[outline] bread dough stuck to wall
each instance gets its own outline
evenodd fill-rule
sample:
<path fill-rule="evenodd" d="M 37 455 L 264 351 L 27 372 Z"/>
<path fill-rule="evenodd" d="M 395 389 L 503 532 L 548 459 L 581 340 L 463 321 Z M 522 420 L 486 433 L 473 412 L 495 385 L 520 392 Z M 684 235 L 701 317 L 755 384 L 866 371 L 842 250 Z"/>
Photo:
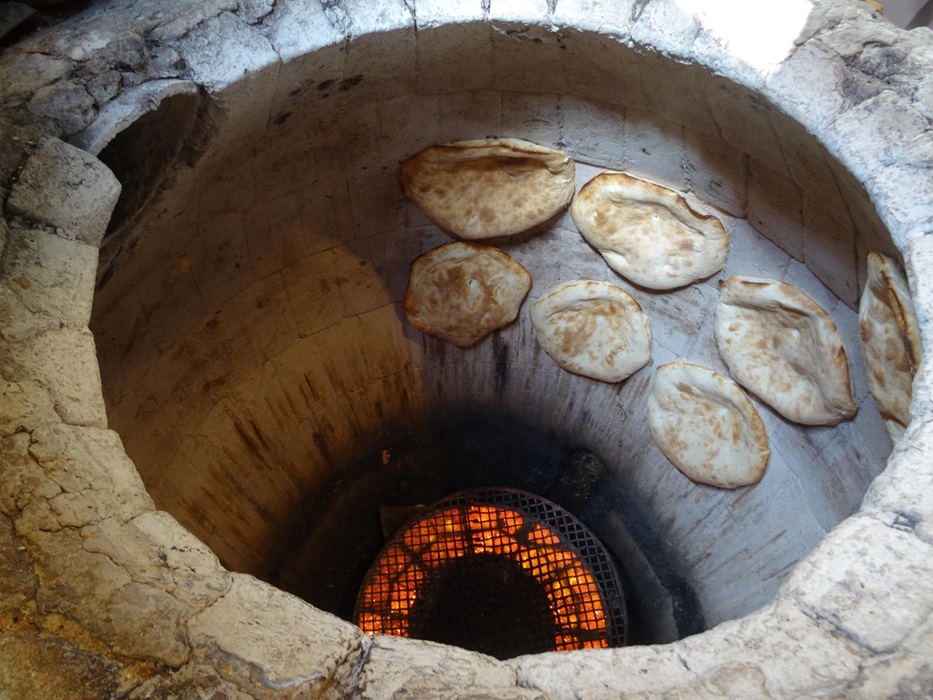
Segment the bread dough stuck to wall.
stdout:
<path fill-rule="evenodd" d="M 734 276 L 720 283 L 720 299 L 716 313 L 716 338 L 720 354 L 736 380 L 789 420 L 806 425 L 834 425 L 853 416 L 857 409 L 851 390 L 848 363 L 842 339 L 831 317 L 811 298 L 792 285 L 771 280 Z"/>
<path fill-rule="evenodd" d="M 483 239 L 514 235 L 547 221 L 566 208 L 575 192 L 575 165 L 573 160 L 557 151 L 518 139 L 492 139 L 456 142 L 424 149 L 401 164 L 401 181 L 404 194 L 441 227 L 465 239 Z"/>
<path fill-rule="evenodd" d="M 462 347 L 470 346 L 494 330 L 510 323 L 517 317 L 521 304 L 532 287 L 531 276 L 523 266 L 505 253 L 485 244 L 457 242 L 438 247 L 420 256 L 413 262 L 403 304 L 406 315 L 412 324 L 421 331 Z"/>
<path fill-rule="evenodd" d="M 635 300 L 619 287 L 606 282 L 575 280 L 558 285 L 538 300 L 531 308 L 531 320 L 539 343 L 561 368 L 576 374 L 607 382 L 621 382 L 650 361 L 651 334 L 649 320 Z"/>
<path fill-rule="evenodd" d="M 668 290 L 682 287 L 715 274 L 725 266 L 729 243 L 728 236 L 719 218 L 694 211 L 680 194 L 659 185 L 620 173 L 602 173 L 583 186 L 571 208 L 574 223 L 587 241 L 598 250 L 611 268 L 637 285 L 656 290 Z"/>
<path fill-rule="evenodd" d="M 921 347 L 919 331 L 906 279 L 894 260 L 872 251 L 868 256 L 868 277 L 861 299 L 859 314 L 860 334 L 869 389 L 878 405 L 892 439 L 899 440 L 909 421 L 909 411 L 912 394 L 912 383 L 921 359 Z"/>
<path fill-rule="evenodd" d="M 770 454 L 765 427 L 753 404 L 734 381 L 714 371 L 689 362 L 677 361 L 660 366 L 655 373 L 652 390 L 648 400 L 648 422 L 651 435 L 661 451 L 681 472 L 694 481 L 722 488 L 735 488 L 758 482 L 764 473 Z"/>

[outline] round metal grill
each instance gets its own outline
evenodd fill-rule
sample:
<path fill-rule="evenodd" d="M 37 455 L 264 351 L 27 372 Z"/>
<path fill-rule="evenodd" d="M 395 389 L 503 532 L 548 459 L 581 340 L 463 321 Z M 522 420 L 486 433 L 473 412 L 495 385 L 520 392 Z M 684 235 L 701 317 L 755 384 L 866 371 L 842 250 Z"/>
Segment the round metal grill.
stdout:
<path fill-rule="evenodd" d="M 389 542 L 366 575 L 356 605 L 354 621 L 368 634 L 391 634 L 452 644 L 505 659 L 526 653 L 619 646 L 626 644 L 626 612 L 617 573 L 608 553 L 591 532 L 571 514 L 555 504 L 530 493 L 507 489 L 476 489 L 455 494 L 435 504 L 407 524 Z"/>

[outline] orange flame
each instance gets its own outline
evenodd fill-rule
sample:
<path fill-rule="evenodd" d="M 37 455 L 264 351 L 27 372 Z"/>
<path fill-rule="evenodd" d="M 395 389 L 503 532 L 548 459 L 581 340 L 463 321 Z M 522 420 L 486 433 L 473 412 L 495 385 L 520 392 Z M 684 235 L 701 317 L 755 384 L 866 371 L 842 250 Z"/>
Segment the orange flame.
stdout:
<path fill-rule="evenodd" d="M 366 634 L 408 635 L 408 613 L 417 599 L 419 587 L 429 571 L 451 560 L 470 554 L 495 554 L 509 558 L 531 574 L 547 593 L 555 629 L 554 648 L 558 650 L 589 648 L 604 648 L 608 646 L 608 625 L 597 583 L 575 550 L 563 548 L 558 534 L 542 523 L 527 517 L 519 511 L 491 505 L 472 505 L 449 508 L 430 514 L 410 525 L 396 542 L 383 552 L 359 599 L 357 623 Z"/>

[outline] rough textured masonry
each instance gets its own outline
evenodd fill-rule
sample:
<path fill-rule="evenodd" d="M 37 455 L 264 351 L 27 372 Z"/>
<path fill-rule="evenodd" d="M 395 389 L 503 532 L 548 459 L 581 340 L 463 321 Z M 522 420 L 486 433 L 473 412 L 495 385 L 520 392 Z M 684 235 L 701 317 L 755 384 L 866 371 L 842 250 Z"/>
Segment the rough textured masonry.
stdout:
<path fill-rule="evenodd" d="M 927 697 L 933 694 L 933 353 L 927 353 L 915 383 L 911 425 L 853 515 L 813 522 L 801 562 L 757 583 L 763 596 L 731 609 L 711 591 L 704 601 L 722 622 L 709 631 L 669 645 L 524 657 L 505 662 L 436 644 L 374 637 L 250 576 L 225 569 L 256 570 L 278 511 L 256 505 L 257 529 L 237 533 L 191 500 L 194 487 L 176 488 L 150 459 L 157 447 L 181 441 L 195 451 L 201 433 L 183 434 L 269 382 L 261 372 L 231 395 L 215 382 L 198 395 L 178 395 L 169 379 L 147 388 L 151 401 L 119 407 L 136 368 L 152 363 L 171 371 L 173 353 L 189 353 L 207 368 L 258 365 L 286 373 L 303 352 L 341 357 L 348 339 L 391 338 L 375 365 L 346 353 L 349 370 L 333 369 L 330 384 L 366 380 L 333 397 L 356 422 L 352 429 L 336 420 L 325 443 L 334 462 L 351 456 L 353 439 L 384 419 L 370 408 L 384 400 L 389 416 L 432 405 L 447 370 L 425 364 L 396 318 L 398 286 L 416 249 L 399 254 L 406 229 L 425 225 L 399 203 L 393 173 L 367 171 L 369 161 L 391 162 L 434 140 L 504 133 L 566 148 L 580 163 L 644 174 L 710 201 L 740 230 L 769 239 L 784 279 L 812 275 L 842 312 L 858 300 L 867 250 L 902 254 L 927 348 L 933 336 L 933 32 L 897 30 L 855 0 L 774 0 L 722 4 L 672 0 L 530 0 L 512 1 L 118 0 L 5 51 L 0 58 L 0 577 L 0 697 L 268 697 L 272 698 Z M 839 470 L 866 451 L 882 464 L 889 446 L 862 388 L 860 422 L 817 450 Z M 94 309 L 141 303 L 151 337 L 130 355 L 99 333 L 100 361 L 89 326 Z M 289 200 L 245 204 L 255 169 L 285 193 L 288 180 L 312 165 L 322 174 L 316 193 L 332 185 L 326 174 L 343 169 L 326 201 Z M 234 520 L 255 517 L 233 500 L 269 485 L 280 506 L 324 477 L 314 472 L 278 480 L 273 475 L 220 496 Z M 208 332 L 224 324 L 223 309 L 237 310 L 255 345 L 255 358 L 221 353 Z M 289 208 L 334 217 L 344 235 L 338 247 L 289 228 Z M 231 254 L 238 264 L 201 268 L 245 223 L 279 239 Z M 206 238 L 163 249 L 144 233 L 199 230 L 208 214 L 212 256 L 197 255 Z M 337 267 L 344 293 L 336 310 L 313 303 L 326 290 L 305 284 Z M 256 300 L 280 297 L 325 316 L 258 314 Z M 397 237 L 379 258 L 385 289 L 366 278 L 374 234 Z M 112 313 L 100 325 L 117 339 L 133 336 L 132 314 Z M 494 373 L 495 363 L 478 356 L 457 387 Z M 527 385 L 502 399 L 508 404 L 528 403 Z M 305 78 L 335 64 L 339 72 L 309 85 Z M 715 287 L 699 285 L 693 294 L 709 305 Z M 587 398 L 585 385 L 564 379 L 571 395 Z M 570 241 L 559 226 L 541 246 Z M 105 405 L 100 368 L 114 374 Z M 164 271 L 163 277 L 131 277 L 148 266 Z M 362 231 L 377 217 L 385 218 L 386 231 Z M 168 502 L 187 527 L 156 506 Z M 246 424 L 239 435 L 264 445 Z M 227 275 L 242 262 L 252 275 Z M 289 331 L 295 344 L 271 346 Z M 663 360 L 682 354 L 673 341 Z"/>

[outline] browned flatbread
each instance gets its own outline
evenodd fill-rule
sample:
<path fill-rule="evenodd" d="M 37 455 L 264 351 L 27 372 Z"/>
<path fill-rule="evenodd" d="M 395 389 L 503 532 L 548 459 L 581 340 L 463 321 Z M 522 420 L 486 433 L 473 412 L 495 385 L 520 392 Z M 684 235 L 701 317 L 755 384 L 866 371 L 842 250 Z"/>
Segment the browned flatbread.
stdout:
<path fill-rule="evenodd" d="M 457 242 L 438 247 L 420 256 L 413 262 L 403 304 L 406 315 L 412 324 L 421 331 L 462 347 L 470 346 L 494 330 L 515 321 L 523 300 L 531 288 L 531 276 L 523 266 L 505 253 L 485 244 Z"/>
<path fill-rule="evenodd" d="M 707 368 L 681 361 L 677 361 L 660 366 L 655 374 L 652 390 L 648 400 L 648 423 L 653 439 L 665 456 L 682 472 L 692 480 L 721 488 L 735 488 L 758 482 L 764 473 L 770 454 L 765 427 L 753 404 L 734 381 Z"/>
<path fill-rule="evenodd" d="M 598 250 L 612 269 L 636 284 L 651 289 L 664 290 L 678 288 L 710 276 L 721 270 L 725 264 L 729 243 L 728 236 L 720 220 L 694 211 L 680 194 L 664 187 L 620 173 L 603 173 L 582 187 L 571 209 L 573 220 L 585 239 Z"/>
<path fill-rule="evenodd" d="M 607 282 L 576 280 L 561 284 L 551 290 L 531 307 L 531 318 L 538 342 L 560 367 L 576 374 L 607 382 L 621 382 L 650 361 L 651 332 L 648 318 L 634 299 L 620 288 Z"/>
<path fill-rule="evenodd" d="M 788 420 L 807 425 L 833 425 L 854 415 L 857 409 L 851 390 L 847 357 L 841 337 L 831 317 L 811 298 L 795 287 L 777 281 L 744 277 L 732 277 L 720 283 L 721 296 L 716 315 L 716 335 L 719 351 L 734 378 L 743 386 L 757 395 Z"/>
<path fill-rule="evenodd" d="M 474 240 L 513 235 L 527 230 L 552 218 L 569 204 L 575 190 L 574 161 L 560 152 L 518 139 L 493 139 L 457 142 L 425 149 L 403 162 L 400 170 L 403 192 L 440 226 L 462 238 Z"/>
<path fill-rule="evenodd" d="M 906 278 L 893 260 L 876 252 L 868 254 L 868 278 L 861 299 L 859 314 L 860 333 L 869 388 L 885 421 L 892 438 L 899 439 L 908 423 L 913 379 L 920 362 L 921 350 L 919 330 Z"/>

